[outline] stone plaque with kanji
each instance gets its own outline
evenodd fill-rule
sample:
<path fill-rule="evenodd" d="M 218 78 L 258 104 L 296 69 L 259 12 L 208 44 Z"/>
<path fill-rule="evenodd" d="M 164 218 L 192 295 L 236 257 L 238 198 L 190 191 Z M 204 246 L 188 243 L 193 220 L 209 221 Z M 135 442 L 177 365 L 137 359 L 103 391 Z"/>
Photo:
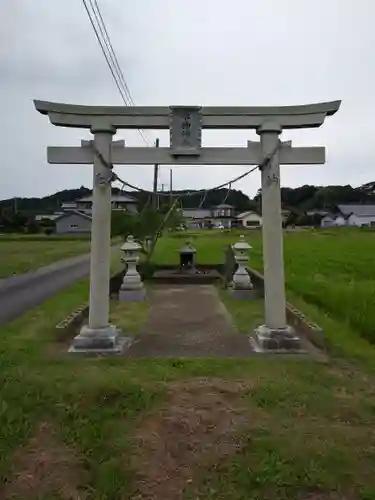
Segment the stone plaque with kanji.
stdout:
<path fill-rule="evenodd" d="M 171 153 L 174 155 L 200 155 L 201 142 L 202 120 L 201 109 L 200 107 L 178 106 L 170 107 L 171 111 L 170 122 L 170 141 Z"/>

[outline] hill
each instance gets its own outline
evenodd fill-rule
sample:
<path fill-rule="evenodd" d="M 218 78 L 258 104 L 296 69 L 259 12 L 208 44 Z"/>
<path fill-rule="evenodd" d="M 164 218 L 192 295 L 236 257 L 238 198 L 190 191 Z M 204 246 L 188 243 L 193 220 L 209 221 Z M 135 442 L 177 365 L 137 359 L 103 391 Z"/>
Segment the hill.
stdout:
<path fill-rule="evenodd" d="M 375 194 L 373 190 L 374 183 L 369 183 L 363 186 L 354 188 L 349 185 L 320 186 L 306 185 L 296 188 L 282 187 L 281 192 L 282 203 L 284 207 L 293 207 L 301 211 L 331 209 L 337 204 L 354 203 L 375 203 Z M 77 189 L 64 190 L 41 198 L 13 198 L 0 201 L 0 213 L 4 215 L 15 212 L 31 215 L 53 212 L 59 209 L 64 202 L 70 202 L 90 194 L 92 190 L 82 186 Z M 173 194 L 182 194 L 182 207 L 187 208 L 195 208 L 201 205 L 206 208 L 218 205 L 224 202 L 233 205 L 239 212 L 260 207 L 261 199 L 261 189 L 252 200 L 240 190 L 219 189 L 210 191 L 206 194 L 199 191 L 192 190 L 174 191 Z M 140 209 L 150 201 L 150 196 L 146 193 L 134 191 L 125 192 L 137 199 Z M 113 187 L 113 194 L 119 194 L 121 190 Z M 183 197 L 188 192 L 195 194 Z"/>
<path fill-rule="evenodd" d="M 0 201 L 0 211 L 3 213 L 12 213 L 15 211 L 26 214 L 32 215 L 36 213 L 42 214 L 56 211 L 60 208 L 62 203 L 71 202 L 79 198 L 89 195 L 91 190 L 83 186 L 78 189 L 64 190 L 48 196 L 40 198 L 13 198 Z M 203 201 L 203 207 L 209 207 L 217 205 L 224 201 L 235 206 L 237 210 L 243 210 L 250 209 L 252 205 L 251 201 L 247 195 L 237 190 L 232 190 L 228 193 L 228 189 L 220 189 L 208 192 L 206 198 L 203 193 L 192 190 L 174 191 L 173 194 L 183 194 L 195 192 L 195 194 L 191 196 L 183 198 L 182 204 L 184 208 L 195 208 Z M 126 193 L 138 200 L 140 209 L 149 201 L 150 196 L 146 193 L 134 191 L 126 191 Z M 112 189 L 113 194 L 117 194 L 122 191 L 116 187 Z"/>

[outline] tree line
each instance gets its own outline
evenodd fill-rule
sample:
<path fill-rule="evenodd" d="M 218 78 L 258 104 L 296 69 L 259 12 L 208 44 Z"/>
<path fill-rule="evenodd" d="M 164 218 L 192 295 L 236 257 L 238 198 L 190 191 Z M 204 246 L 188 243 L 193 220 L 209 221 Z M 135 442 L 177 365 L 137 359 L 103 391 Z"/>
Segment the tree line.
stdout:
<path fill-rule="evenodd" d="M 282 207 L 291 210 L 291 217 L 294 221 L 303 219 L 307 211 L 316 210 L 333 211 L 338 204 L 375 203 L 374 183 L 369 183 L 366 188 L 354 188 L 349 185 L 320 186 L 306 185 L 295 188 L 281 187 L 281 193 Z M 91 190 L 81 185 L 79 189 L 64 190 L 42 198 L 12 198 L 0 201 L 0 231 L 17 231 L 36 232 L 41 229 L 48 232 L 53 224 L 49 220 L 37 225 L 35 221 L 35 214 L 51 213 L 59 211 L 63 203 L 71 202 L 91 194 Z M 251 198 L 239 190 L 218 189 L 206 192 L 190 190 L 180 191 L 173 191 L 173 195 L 181 196 L 178 204 L 178 208 L 210 208 L 224 203 L 234 206 L 237 212 L 252 210 L 261 211 L 261 189 L 257 192 L 255 196 Z M 130 191 L 122 191 L 117 188 L 113 188 L 113 194 L 126 194 L 136 199 L 138 203 L 138 210 L 140 211 L 153 205 L 152 195 L 144 192 Z M 167 212 L 173 200 L 166 196 L 160 196 L 158 204 L 159 211 L 163 213 Z"/>

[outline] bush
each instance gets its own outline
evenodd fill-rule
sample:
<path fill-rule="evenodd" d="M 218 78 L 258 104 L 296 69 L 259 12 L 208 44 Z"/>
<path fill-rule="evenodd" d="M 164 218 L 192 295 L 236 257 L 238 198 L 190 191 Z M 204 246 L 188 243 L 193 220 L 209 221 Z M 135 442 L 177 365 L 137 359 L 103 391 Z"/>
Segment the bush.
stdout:
<path fill-rule="evenodd" d="M 153 275 L 156 269 L 156 265 L 150 261 L 146 262 L 143 262 L 139 264 L 139 272 L 143 280 L 144 279 L 150 279 Z"/>

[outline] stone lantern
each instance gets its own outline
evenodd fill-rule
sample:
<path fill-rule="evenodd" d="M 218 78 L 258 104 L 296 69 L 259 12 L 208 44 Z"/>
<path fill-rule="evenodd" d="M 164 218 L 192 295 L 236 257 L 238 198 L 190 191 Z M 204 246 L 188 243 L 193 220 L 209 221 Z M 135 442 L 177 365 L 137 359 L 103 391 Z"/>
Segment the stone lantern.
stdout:
<path fill-rule="evenodd" d="M 239 241 L 232 246 L 234 253 L 235 260 L 238 265 L 237 269 L 233 276 L 232 285 L 231 284 L 233 296 L 237 298 L 251 298 L 254 296 L 253 285 L 249 274 L 247 270 L 247 266 L 249 257 L 249 250 L 252 248 L 245 239 L 244 235 L 241 235 Z"/>
<path fill-rule="evenodd" d="M 122 260 L 126 265 L 126 269 L 122 284 L 119 293 L 119 300 L 125 300 L 132 301 L 143 300 L 145 297 L 145 289 L 139 273 L 136 266 L 139 260 L 139 256 L 141 245 L 134 240 L 133 236 L 129 235 L 124 245 L 122 245 L 121 249 L 124 253 Z"/>

